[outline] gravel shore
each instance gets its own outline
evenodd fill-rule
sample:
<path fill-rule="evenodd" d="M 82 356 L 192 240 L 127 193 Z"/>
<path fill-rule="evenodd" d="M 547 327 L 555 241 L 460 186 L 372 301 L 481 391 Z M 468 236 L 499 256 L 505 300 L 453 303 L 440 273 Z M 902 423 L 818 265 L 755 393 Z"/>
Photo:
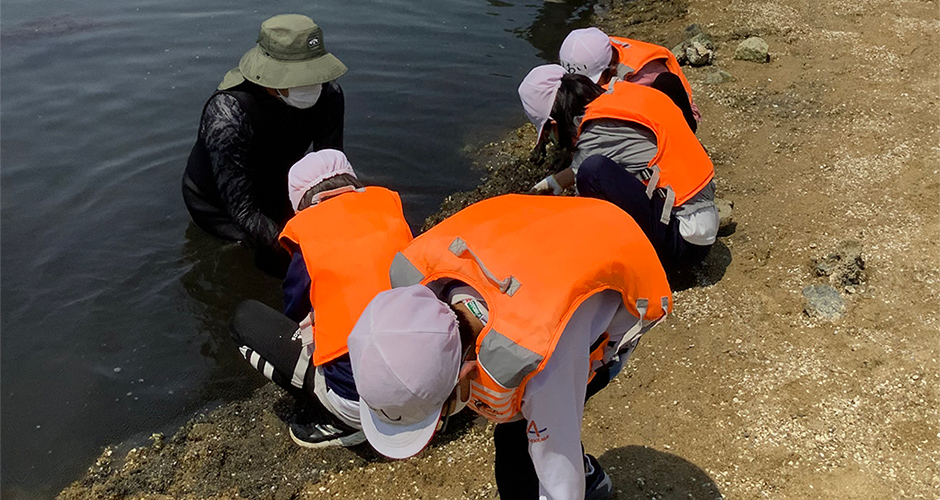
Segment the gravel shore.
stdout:
<path fill-rule="evenodd" d="M 605 32 L 676 46 L 688 38 L 686 27 L 696 23 L 715 45 L 709 65 L 685 68 L 704 119 L 698 134 L 715 162 L 719 197 L 734 202 L 733 227 L 722 236 L 701 269 L 675 278 L 675 314 L 645 337 L 625 372 L 586 405 L 583 443 L 611 475 L 619 499 L 758 498 L 940 498 L 940 441 L 938 437 L 940 322 L 940 154 L 940 25 L 937 0 L 699 0 L 658 2 L 639 0 L 605 6 L 596 21 Z M 153 443 L 120 456 L 110 448 L 58 498 L 148 499 L 495 498 L 491 425 L 468 415 L 414 459 L 396 462 L 381 458 L 366 445 L 351 449 L 309 450 L 293 445 L 284 423 L 291 400 L 269 384 L 251 396 L 195 418 L 172 437 L 154 436 Z M 528 188 L 551 168 L 527 160 L 535 132 L 530 125 L 482 148 L 478 161 L 489 177 L 475 192 L 454 194 L 442 205 L 442 217 L 477 199 Z M 768 63 L 734 59 L 739 43 L 756 35 L 769 46 Z M 840 302 L 839 317 L 814 316 L 804 288 Z M 846 247 L 857 248 L 856 270 L 840 271 Z"/>

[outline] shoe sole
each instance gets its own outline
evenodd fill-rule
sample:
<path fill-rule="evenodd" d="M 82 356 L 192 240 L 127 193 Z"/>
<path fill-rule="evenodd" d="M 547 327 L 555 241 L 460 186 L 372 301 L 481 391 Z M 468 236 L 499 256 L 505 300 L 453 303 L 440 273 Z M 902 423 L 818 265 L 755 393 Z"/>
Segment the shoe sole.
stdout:
<path fill-rule="evenodd" d="M 300 439 L 294 434 L 292 429 L 289 427 L 289 434 L 293 442 L 302 447 L 309 448 L 322 448 L 338 446 L 347 447 L 353 446 L 364 443 L 367 439 L 363 431 L 359 431 L 350 435 L 316 443 L 307 442 Z"/>

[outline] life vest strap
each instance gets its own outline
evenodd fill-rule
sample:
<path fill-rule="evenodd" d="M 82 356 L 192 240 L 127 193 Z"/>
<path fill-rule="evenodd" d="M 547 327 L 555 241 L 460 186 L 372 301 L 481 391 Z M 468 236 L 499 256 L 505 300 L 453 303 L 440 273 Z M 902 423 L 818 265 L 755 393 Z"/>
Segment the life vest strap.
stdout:
<path fill-rule="evenodd" d="M 607 87 L 606 94 L 613 94 L 615 88 L 615 84 L 619 81 L 619 77 L 615 76 L 608 82 Z"/>
<path fill-rule="evenodd" d="M 674 191 L 670 185 L 665 187 L 666 194 L 660 221 L 662 223 L 668 225 L 670 219 L 673 206 L 675 202 L 676 195 Z"/>
<path fill-rule="evenodd" d="M 647 197 L 651 200 L 657 191 L 661 192 L 665 200 L 660 220 L 661 223 L 668 225 L 671 215 L 672 209 L 675 203 L 676 195 L 671 186 L 658 187 L 662 173 L 659 165 L 655 164 L 650 168 L 643 171 L 645 175 L 650 175 L 647 182 L 646 193 Z"/>
<path fill-rule="evenodd" d="M 661 171 L 660 167 L 655 163 L 651 168 L 651 173 L 647 185 L 646 194 L 649 199 L 652 199 L 655 191 L 657 187 L 661 175 Z"/>
<path fill-rule="evenodd" d="M 466 242 L 457 236 L 450 245 L 448 249 L 455 255 L 459 257 L 465 253 L 469 253 L 486 277 L 499 287 L 500 292 L 512 297 L 521 286 L 521 284 L 515 277 L 511 275 L 502 280 L 498 279 L 485 265 L 482 261 L 468 246 Z"/>
<path fill-rule="evenodd" d="M 360 192 L 365 192 L 365 188 L 357 188 L 350 185 L 346 185 L 330 190 L 318 193 L 313 196 L 311 202 L 311 206 L 316 205 L 325 200 L 344 193 L 353 191 Z"/>
<path fill-rule="evenodd" d="M 622 41 L 611 38 L 611 42 L 620 46 L 624 48 L 628 48 L 631 47 L 631 44 L 627 42 Z"/>
<path fill-rule="evenodd" d="M 620 355 L 622 351 L 642 330 L 643 324 L 643 320 L 648 310 L 649 304 L 649 300 L 645 298 L 637 298 L 635 305 L 639 317 L 636 323 L 626 332 L 617 345 L 614 351 L 616 355 Z"/>
<path fill-rule="evenodd" d="M 312 358 L 314 350 L 314 329 L 313 325 L 314 313 L 312 310 L 300 323 L 298 329 L 294 334 L 295 338 L 299 334 L 303 344 L 299 357 L 292 374 L 291 385 L 298 388 L 303 388 L 305 374 L 308 368 Z"/>

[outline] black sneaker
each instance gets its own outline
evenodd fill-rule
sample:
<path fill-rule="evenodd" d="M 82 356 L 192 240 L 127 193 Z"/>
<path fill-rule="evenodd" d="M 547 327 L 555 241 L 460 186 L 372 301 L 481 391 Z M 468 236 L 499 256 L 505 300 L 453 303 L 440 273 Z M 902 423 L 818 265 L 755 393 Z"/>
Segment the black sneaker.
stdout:
<path fill-rule="evenodd" d="M 363 431 L 351 427 L 333 419 L 309 419 L 305 413 L 295 413 L 288 422 L 290 438 L 300 446 L 310 448 L 320 448 L 334 446 L 348 447 L 360 444 L 366 441 L 366 437 Z"/>
<path fill-rule="evenodd" d="M 606 500 L 612 498 L 612 481 L 594 457 L 588 454 L 584 454 L 585 478 L 585 488 L 586 486 L 585 500 Z"/>

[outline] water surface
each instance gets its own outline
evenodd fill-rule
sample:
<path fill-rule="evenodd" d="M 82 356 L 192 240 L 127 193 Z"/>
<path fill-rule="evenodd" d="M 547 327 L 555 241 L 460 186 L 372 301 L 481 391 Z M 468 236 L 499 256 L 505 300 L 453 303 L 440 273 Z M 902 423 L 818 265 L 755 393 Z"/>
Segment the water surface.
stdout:
<path fill-rule="evenodd" d="M 180 195 L 180 179 L 203 104 L 224 74 L 254 42 L 261 21 L 280 12 L 307 13 L 324 28 L 326 46 L 350 68 L 340 80 L 347 97 L 345 145 L 350 160 L 366 181 L 400 191 L 406 216 L 416 230 L 447 194 L 475 187 L 482 173 L 472 170 L 463 148 L 492 140 L 525 121 L 514 90 L 529 68 L 552 57 L 566 32 L 590 11 L 586 1 L 529 4 L 494 0 L 321 2 L 282 1 L 276 11 L 260 10 L 248 2 L 110 1 L 96 0 L 65 4 L 48 0 L 4 0 L 0 32 L 0 76 L 0 220 L 2 224 L 0 322 L 2 498 L 48 498 L 87 468 L 105 444 L 143 442 L 154 430 L 170 433 L 196 411 L 247 394 L 262 381 L 239 358 L 227 335 L 226 320 L 235 304 L 248 297 L 279 305 L 279 283 L 254 269 L 250 255 L 240 247 L 210 238 L 191 225 Z"/>

